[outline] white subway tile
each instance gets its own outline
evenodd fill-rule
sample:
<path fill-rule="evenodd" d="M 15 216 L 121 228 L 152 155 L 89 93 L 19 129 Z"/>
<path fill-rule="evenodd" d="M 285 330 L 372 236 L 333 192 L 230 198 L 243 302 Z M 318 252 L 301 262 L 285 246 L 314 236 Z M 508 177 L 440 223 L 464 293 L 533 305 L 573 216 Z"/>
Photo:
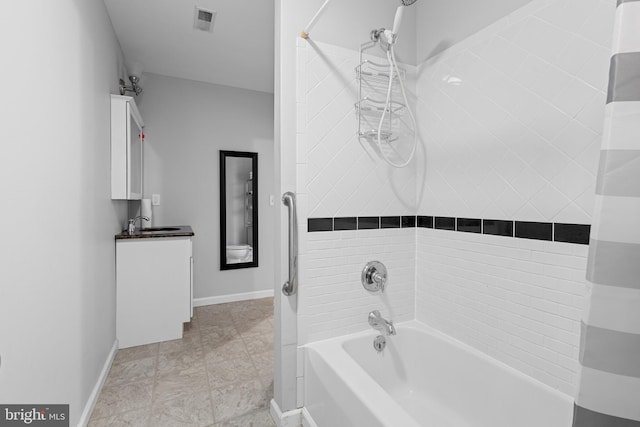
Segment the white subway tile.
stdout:
<path fill-rule="evenodd" d="M 483 239 L 456 232 L 455 237 L 446 238 L 447 234 L 436 230 L 418 230 L 418 263 L 419 279 L 416 298 L 417 318 L 454 336 L 531 375 L 536 371 L 539 379 L 545 379 L 549 385 L 567 390 L 574 386 L 575 379 L 566 373 L 571 369 L 570 361 L 562 358 L 575 358 L 574 352 L 579 343 L 578 320 L 581 312 L 574 304 L 582 304 L 582 298 L 576 295 L 582 293 L 585 287 L 584 280 L 574 281 L 565 278 L 584 274 L 586 251 L 576 257 L 573 245 L 544 242 L 524 242 L 517 245 L 514 253 L 508 246 L 500 247 Z M 481 273 L 488 266 L 492 274 Z M 506 239 L 512 242 L 521 239 Z"/>

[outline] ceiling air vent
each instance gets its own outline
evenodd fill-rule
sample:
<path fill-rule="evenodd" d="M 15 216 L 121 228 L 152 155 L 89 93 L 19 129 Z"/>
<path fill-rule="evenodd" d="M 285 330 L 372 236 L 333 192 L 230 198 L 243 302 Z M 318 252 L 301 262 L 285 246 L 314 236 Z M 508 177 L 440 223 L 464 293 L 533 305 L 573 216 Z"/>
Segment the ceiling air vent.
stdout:
<path fill-rule="evenodd" d="M 213 25 L 215 20 L 216 12 L 198 7 L 196 5 L 195 12 L 194 27 L 195 29 L 207 32 L 213 32 Z"/>

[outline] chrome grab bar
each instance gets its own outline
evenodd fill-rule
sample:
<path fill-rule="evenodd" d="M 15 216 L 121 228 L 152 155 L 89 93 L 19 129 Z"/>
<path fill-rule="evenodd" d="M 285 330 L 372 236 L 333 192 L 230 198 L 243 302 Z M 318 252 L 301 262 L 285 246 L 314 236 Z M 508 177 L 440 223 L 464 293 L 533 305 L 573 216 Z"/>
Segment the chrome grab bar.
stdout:
<path fill-rule="evenodd" d="M 298 245 L 297 222 L 296 199 L 294 192 L 285 192 L 282 198 L 284 205 L 288 207 L 288 219 L 289 237 L 288 241 L 289 255 L 288 263 L 289 269 L 289 280 L 285 282 L 282 288 L 283 295 L 290 296 L 296 294 L 297 290 L 297 277 Z"/>

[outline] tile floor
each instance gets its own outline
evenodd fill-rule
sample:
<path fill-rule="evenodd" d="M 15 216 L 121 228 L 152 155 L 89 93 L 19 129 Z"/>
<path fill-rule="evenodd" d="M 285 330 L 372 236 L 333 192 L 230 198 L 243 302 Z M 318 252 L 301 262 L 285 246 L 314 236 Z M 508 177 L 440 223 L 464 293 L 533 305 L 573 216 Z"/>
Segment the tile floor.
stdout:
<path fill-rule="evenodd" d="M 275 426 L 269 415 L 268 405 L 273 395 L 273 298 L 197 307 L 192 322 L 186 325 L 183 339 L 119 350 L 90 420 L 89 427 L 118 427 L 122 426 L 143 427 L 220 427 L 227 426 L 258 427 Z"/>

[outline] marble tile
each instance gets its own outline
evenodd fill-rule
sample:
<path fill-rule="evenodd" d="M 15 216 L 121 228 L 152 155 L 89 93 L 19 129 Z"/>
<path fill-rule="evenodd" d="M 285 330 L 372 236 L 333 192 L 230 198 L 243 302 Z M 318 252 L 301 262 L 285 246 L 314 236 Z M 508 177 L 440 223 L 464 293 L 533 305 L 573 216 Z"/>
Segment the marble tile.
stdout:
<path fill-rule="evenodd" d="M 269 369 L 273 372 L 274 362 L 274 355 L 273 351 L 266 351 L 268 352 L 256 353 L 250 355 L 250 356 L 255 365 L 258 370 L 265 369 Z"/>
<path fill-rule="evenodd" d="M 240 335 L 235 326 L 231 325 L 232 326 L 213 326 L 205 327 L 200 330 L 201 339 L 202 339 L 203 346 L 208 347 L 214 346 L 218 344 L 240 338 Z"/>
<path fill-rule="evenodd" d="M 242 322 L 236 323 L 236 329 L 238 329 L 240 333 L 255 332 L 261 332 L 261 333 L 273 335 L 274 331 L 273 323 L 272 323 L 270 318 L 265 318 L 263 319 L 257 319 L 248 323 L 244 323 Z"/>
<path fill-rule="evenodd" d="M 103 388 L 93 412 L 94 418 L 100 418 L 109 417 L 136 409 L 141 409 L 150 406 L 152 401 L 153 379 L 147 379 L 126 384 L 119 384 Z"/>
<path fill-rule="evenodd" d="M 169 375 L 161 375 L 157 377 L 153 397 L 154 401 L 163 401 L 177 399 L 190 395 L 194 393 L 206 391 L 208 388 L 207 373 L 204 367 L 200 367 L 186 372 Z"/>
<path fill-rule="evenodd" d="M 214 421 L 214 417 L 209 390 L 199 392 L 190 394 L 166 401 L 158 401 L 154 402 L 151 413 L 151 419 L 150 426 L 157 427 L 203 427 L 211 425 Z"/>
<path fill-rule="evenodd" d="M 157 355 L 158 353 L 159 344 L 157 343 L 127 348 L 118 350 L 114 359 L 114 363 L 124 362 L 129 361 L 146 358 Z"/>
<path fill-rule="evenodd" d="M 176 352 L 165 354 L 161 354 L 158 356 L 157 373 L 160 376 L 189 374 L 192 373 L 202 372 L 204 368 L 204 353 L 202 349 L 197 348 L 195 349 L 191 349 L 180 352 Z"/>
<path fill-rule="evenodd" d="M 255 310 L 264 311 L 269 311 L 273 312 L 273 298 L 269 297 L 270 298 L 264 298 L 251 300 L 241 301 L 235 303 L 229 307 L 232 312 L 255 311 Z"/>
<path fill-rule="evenodd" d="M 269 327 L 269 323 L 262 318 L 257 318 L 251 319 L 243 317 L 235 321 L 236 328 L 241 335 L 246 333 L 259 332 L 264 334 L 273 336 L 273 327 Z"/>
<path fill-rule="evenodd" d="M 252 354 L 250 356 L 258 372 L 258 376 L 261 382 L 266 386 L 273 385 L 274 375 L 274 362 L 273 351 L 268 351 L 268 352 Z"/>
<path fill-rule="evenodd" d="M 274 346 L 274 338 L 272 333 L 256 332 L 247 332 L 241 334 L 248 352 L 251 354 L 268 352 L 269 351 L 273 352 Z"/>
<path fill-rule="evenodd" d="M 203 344 L 205 353 L 205 360 L 209 363 L 218 363 L 223 361 L 241 358 L 247 358 L 249 354 L 245 346 L 243 339 L 239 336 L 235 339 L 230 341 L 217 343 L 214 341 L 210 344 Z M 203 343 L 206 341 L 203 335 Z"/>
<path fill-rule="evenodd" d="M 198 320 L 194 317 L 191 321 L 183 324 L 183 334 L 187 334 L 193 331 L 195 331 L 199 329 L 197 321 Z"/>
<path fill-rule="evenodd" d="M 216 362 L 215 360 L 206 359 L 205 361 L 210 384 L 213 389 L 235 383 L 256 379 L 258 375 L 253 363 L 249 357 L 239 357 L 229 360 Z"/>
<path fill-rule="evenodd" d="M 268 411 L 268 403 L 273 394 L 273 298 L 196 307 L 193 320 L 185 324 L 183 339 L 123 349 L 118 352 L 89 424 L 90 427 L 119 426 L 141 427 L 186 426 L 193 427 L 216 426 L 274 426 Z"/>
<path fill-rule="evenodd" d="M 198 314 L 197 322 L 200 328 L 203 328 L 215 326 L 233 326 L 234 320 L 230 313 L 220 312 L 205 312 Z"/>
<path fill-rule="evenodd" d="M 162 342 L 159 345 L 159 354 L 164 354 L 181 352 L 193 350 L 201 350 L 202 346 L 199 331 L 192 331 L 184 334 L 182 339 L 171 340 Z"/>
<path fill-rule="evenodd" d="M 274 382 L 274 375 L 272 370 L 259 370 L 258 373 L 258 378 L 265 387 L 271 387 L 273 390 Z"/>
<path fill-rule="evenodd" d="M 262 409 L 257 411 L 253 412 L 219 423 L 214 424 L 213 427 L 275 427 L 276 425 L 271 416 L 268 409 Z"/>
<path fill-rule="evenodd" d="M 142 409 L 134 410 L 102 418 L 98 418 L 92 417 L 89 422 L 88 427 L 150 427 L 149 420 L 151 412 L 150 406 Z"/>
<path fill-rule="evenodd" d="M 267 409 L 271 398 L 268 389 L 263 386 L 259 381 L 254 379 L 246 382 L 232 384 L 225 387 L 213 389 L 211 394 L 215 417 L 217 422 L 229 420 L 249 413 L 258 409 Z"/>
<path fill-rule="evenodd" d="M 256 307 L 256 308 L 248 310 L 233 312 L 231 312 L 231 316 L 235 322 L 244 322 L 248 321 L 254 323 L 257 321 L 268 319 L 273 316 L 273 311 L 261 308 Z"/>
<path fill-rule="evenodd" d="M 235 306 L 241 302 L 233 302 L 231 303 L 226 303 L 209 305 L 197 307 L 193 310 L 197 318 L 204 315 L 213 314 L 225 314 L 229 313 L 234 310 Z"/>
<path fill-rule="evenodd" d="M 157 356 L 152 356 L 146 358 L 136 359 L 129 361 L 123 361 L 113 364 L 110 370 L 105 383 L 105 387 L 132 382 L 155 377 L 156 369 Z"/>

